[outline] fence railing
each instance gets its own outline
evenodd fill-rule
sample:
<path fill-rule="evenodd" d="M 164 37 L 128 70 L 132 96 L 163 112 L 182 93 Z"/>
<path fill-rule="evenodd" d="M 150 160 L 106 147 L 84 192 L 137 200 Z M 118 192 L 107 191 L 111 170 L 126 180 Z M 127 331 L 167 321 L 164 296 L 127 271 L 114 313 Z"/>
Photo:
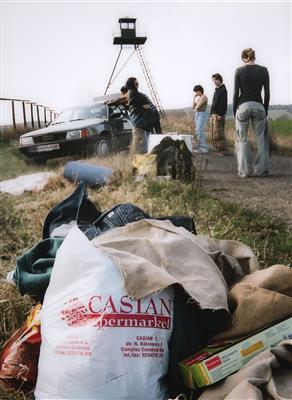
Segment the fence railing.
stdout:
<path fill-rule="evenodd" d="M 22 108 L 22 120 L 24 129 L 28 129 L 28 121 L 30 121 L 30 127 L 33 129 L 41 128 L 43 123 L 45 127 L 48 122 L 52 122 L 52 119 L 58 115 L 55 110 L 47 106 L 42 105 L 27 99 L 1 98 L 0 98 L 0 101 L 9 102 L 11 103 L 11 107 L 12 125 L 14 130 L 18 129 L 17 128 L 18 122 L 16 118 L 15 104 L 21 104 Z M 30 108 L 27 111 L 27 105 Z M 36 116 L 35 113 L 35 109 L 36 111 Z M 41 115 L 42 112 L 43 118 Z"/>

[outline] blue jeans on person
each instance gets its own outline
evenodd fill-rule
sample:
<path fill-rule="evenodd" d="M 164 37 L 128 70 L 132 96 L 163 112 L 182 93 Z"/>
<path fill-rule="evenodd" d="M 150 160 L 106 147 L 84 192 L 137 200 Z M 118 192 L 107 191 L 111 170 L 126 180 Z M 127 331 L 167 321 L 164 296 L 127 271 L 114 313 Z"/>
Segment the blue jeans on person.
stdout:
<path fill-rule="evenodd" d="M 207 109 L 206 111 L 195 111 L 195 121 L 196 133 L 198 141 L 198 149 L 208 151 L 208 146 L 206 142 L 205 129 L 206 123 L 208 119 Z"/>
<path fill-rule="evenodd" d="M 267 175 L 269 171 L 269 137 L 267 131 L 267 122 L 266 113 L 264 107 L 261 103 L 251 101 L 241 104 L 237 109 L 235 122 L 236 126 L 235 146 L 237 161 L 238 175 L 241 177 L 249 177 L 253 171 L 255 175 L 262 176 Z M 250 120 L 255 138 L 256 148 L 256 152 L 254 166 L 253 165 L 250 145 L 248 139 L 248 131 Z"/>

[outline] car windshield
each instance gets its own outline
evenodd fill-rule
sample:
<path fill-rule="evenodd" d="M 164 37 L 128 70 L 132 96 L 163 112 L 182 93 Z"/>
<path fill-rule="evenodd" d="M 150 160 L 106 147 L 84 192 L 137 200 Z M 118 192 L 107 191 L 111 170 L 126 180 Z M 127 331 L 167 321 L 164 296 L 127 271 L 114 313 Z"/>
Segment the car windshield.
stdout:
<path fill-rule="evenodd" d="M 73 121 L 80 120 L 99 118 L 107 118 L 107 108 L 104 103 L 96 103 L 98 104 L 87 105 L 69 108 L 61 113 L 59 115 L 52 123 L 52 125 L 57 124 Z"/>

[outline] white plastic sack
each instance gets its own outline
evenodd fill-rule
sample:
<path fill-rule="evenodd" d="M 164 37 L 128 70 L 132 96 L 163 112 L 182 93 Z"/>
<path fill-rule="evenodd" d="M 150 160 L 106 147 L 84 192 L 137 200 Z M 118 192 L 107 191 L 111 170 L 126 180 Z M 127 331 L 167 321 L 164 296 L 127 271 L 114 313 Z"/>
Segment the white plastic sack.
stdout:
<path fill-rule="evenodd" d="M 52 177 L 56 176 L 56 174 L 51 172 L 41 172 L 28 175 L 22 175 L 15 178 L 0 182 L 0 192 L 7 193 L 13 195 L 21 195 L 26 191 L 31 192 L 29 191 L 37 192 L 42 190 L 46 186 L 48 182 Z"/>
<path fill-rule="evenodd" d="M 173 291 L 171 287 L 163 291 L 139 300 L 135 300 L 128 297 L 123 287 L 123 279 L 119 270 L 107 255 L 92 244 L 78 228 L 73 228 L 64 241 L 57 254 L 49 286 L 46 293 L 41 315 L 41 323 L 42 343 L 40 352 L 39 371 L 35 394 L 37 400 L 52 399 L 120 399 L 167 399 L 167 390 L 162 378 L 167 372 L 168 362 L 168 343 L 171 334 L 173 321 Z"/>

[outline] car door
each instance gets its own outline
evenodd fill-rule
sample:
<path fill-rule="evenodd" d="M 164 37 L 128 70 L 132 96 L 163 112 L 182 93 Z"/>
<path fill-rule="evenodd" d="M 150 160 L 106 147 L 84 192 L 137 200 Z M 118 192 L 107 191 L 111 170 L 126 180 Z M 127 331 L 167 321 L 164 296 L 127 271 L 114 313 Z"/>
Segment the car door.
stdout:
<path fill-rule="evenodd" d="M 124 149 L 128 147 L 131 142 L 131 132 L 132 126 L 130 122 L 126 108 L 122 106 L 109 106 L 109 121 L 112 128 L 115 143 L 114 145 L 116 149 Z"/>
<path fill-rule="evenodd" d="M 129 114 L 127 108 L 122 105 L 119 106 L 123 116 L 123 132 L 124 142 L 126 147 L 130 145 L 132 140 L 132 124 L 130 120 Z"/>

